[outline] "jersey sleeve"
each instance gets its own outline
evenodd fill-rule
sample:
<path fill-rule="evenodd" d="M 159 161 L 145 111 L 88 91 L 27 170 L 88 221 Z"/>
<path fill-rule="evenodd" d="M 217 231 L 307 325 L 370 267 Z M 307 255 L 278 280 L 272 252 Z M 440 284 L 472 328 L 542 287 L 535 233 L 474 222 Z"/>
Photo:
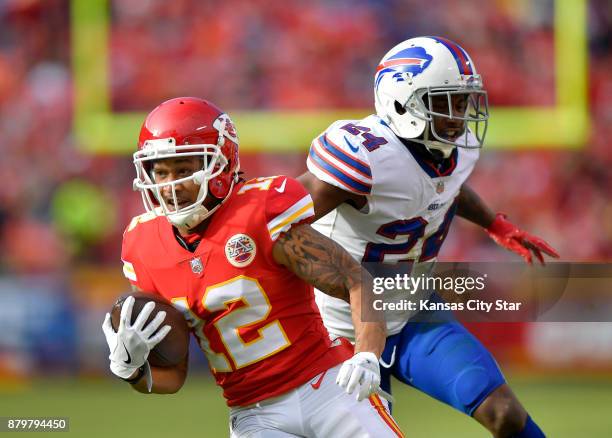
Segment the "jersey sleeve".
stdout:
<path fill-rule="evenodd" d="M 274 179 L 266 195 L 265 216 L 268 232 L 272 241 L 275 241 L 281 233 L 285 232 L 295 225 L 303 223 L 311 223 L 314 216 L 314 208 L 312 198 L 305 188 L 296 180 L 292 178 L 283 176 L 279 176 Z"/>
<path fill-rule="evenodd" d="M 324 132 L 312 141 L 307 161 L 308 170 L 322 181 L 347 191 L 361 195 L 367 195 L 371 193 L 373 179 L 368 158 L 367 152 L 361 144 L 363 140 L 359 134 L 355 135 L 354 126 L 347 121 L 340 121 L 333 124 Z M 342 129 L 343 126 L 348 126 L 348 130 Z"/>

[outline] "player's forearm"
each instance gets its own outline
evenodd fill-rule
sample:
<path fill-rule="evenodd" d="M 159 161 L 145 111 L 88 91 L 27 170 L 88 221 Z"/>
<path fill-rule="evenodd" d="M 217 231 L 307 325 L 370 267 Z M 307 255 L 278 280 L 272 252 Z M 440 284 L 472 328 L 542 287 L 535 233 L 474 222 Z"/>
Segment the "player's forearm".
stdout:
<path fill-rule="evenodd" d="M 461 188 L 458 196 L 457 215 L 474 223 L 484 228 L 488 228 L 495 218 L 495 213 L 489 208 L 475 191 L 470 188 L 467 184 L 463 184 Z"/>
<path fill-rule="evenodd" d="M 341 246 L 319 233 L 308 225 L 301 225 L 293 228 L 279 237 L 273 249 L 273 254 L 276 261 L 285 266 L 296 275 L 321 291 L 331 296 L 348 302 L 350 298 L 349 291 L 361 283 L 361 266 Z"/>
<path fill-rule="evenodd" d="M 278 239 L 274 247 L 273 253 L 276 261 L 285 266 L 299 277 L 313 285 L 321 291 L 333 297 L 342 299 L 350 303 L 353 323 L 355 328 L 356 352 L 370 351 L 379 357 L 384 347 L 386 335 L 385 331 L 384 318 L 380 313 L 375 312 L 372 304 L 374 297 L 372 290 L 362 290 L 363 284 L 372 284 L 372 281 L 362 280 L 369 275 L 347 251 L 335 242 L 319 233 L 308 225 L 301 225 L 293 228 Z"/>
<path fill-rule="evenodd" d="M 355 353 L 364 352 L 373 352 L 378 358 L 382 353 L 386 340 L 386 328 L 383 315 L 373 311 L 372 303 L 373 295 L 361 291 L 361 288 L 354 288 L 350 294 L 351 313 L 355 334 Z"/>
<path fill-rule="evenodd" d="M 185 381 L 187 372 L 187 366 L 186 363 L 173 367 L 166 368 L 156 367 L 151 367 L 152 379 L 153 385 L 150 393 L 161 394 L 172 394 L 178 392 L 182 387 Z M 129 385 L 135 390 L 145 394 L 149 394 L 147 386 L 146 378 L 143 377 L 136 382 Z"/>

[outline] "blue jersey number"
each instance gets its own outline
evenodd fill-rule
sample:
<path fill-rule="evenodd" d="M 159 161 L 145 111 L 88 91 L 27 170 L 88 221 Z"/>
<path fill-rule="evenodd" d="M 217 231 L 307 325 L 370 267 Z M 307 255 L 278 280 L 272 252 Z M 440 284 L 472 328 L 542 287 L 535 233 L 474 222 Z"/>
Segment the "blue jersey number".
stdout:
<path fill-rule="evenodd" d="M 377 234 L 393 239 L 399 236 L 409 236 L 406 242 L 394 244 L 368 242 L 362 261 L 365 262 L 383 262 L 385 254 L 407 254 L 424 234 L 425 228 L 428 222 L 420 217 L 407 220 L 399 220 L 389 223 L 383 225 L 377 230 Z"/>
<path fill-rule="evenodd" d="M 453 218 L 456 212 L 457 206 L 457 201 L 455 201 L 448 210 L 439 228 L 430 236 L 424 242 L 419 262 L 423 262 L 432 259 L 437 256 L 444 241 L 447 235 Z"/>
<path fill-rule="evenodd" d="M 370 152 L 389 142 L 383 137 L 377 137 L 370 133 L 371 129 L 367 127 L 358 126 L 350 123 L 340 127 L 344 130 L 355 136 L 361 134 L 362 138 L 364 138 L 362 145 Z"/>
<path fill-rule="evenodd" d="M 399 220 L 385 224 L 379 227 L 377 234 L 394 240 L 398 236 L 409 236 L 405 242 L 393 244 L 383 243 L 368 243 L 363 257 L 361 262 L 383 262 L 386 254 L 408 254 L 420 238 L 424 237 L 425 229 L 428 223 L 423 217 L 419 217 L 406 220 Z M 454 202 L 446 213 L 443 221 L 435 232 L 424 241 L 421 254 L 418 261 L 423 262 L 432 259 L 437 256 L 442 245 L 448 233 L 451 221 L 456 211 L 457 202 Z M 410 261 L 408 257 L 396 261 Z"/>

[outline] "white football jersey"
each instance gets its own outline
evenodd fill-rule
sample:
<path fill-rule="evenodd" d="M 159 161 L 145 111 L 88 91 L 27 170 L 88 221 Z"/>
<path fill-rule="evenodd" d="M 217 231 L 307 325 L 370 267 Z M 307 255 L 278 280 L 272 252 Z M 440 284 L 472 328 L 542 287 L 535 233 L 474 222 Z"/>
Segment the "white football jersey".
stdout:
<path fill-rule="evenodd" d="M 362 120 L 341 120 L 334 123 L 312 142 L 307 162 L 308 170 L 321 180 L 345 190 L 367 197 L 367 205 L 360 210 L 344 203 L 314 224 L 315 229 L 342 245 L 357 261 L 393 263 L 404 261 L 413 261 L 413 275 L 429 271 L 447 234 L 456 206 L 455 200 L 462 185 L 470 175 L 479 155 L 479 149 L 455 148 L 450 158 L 443 163 L 443 167 L 437 166 L 419 153 L 417 146 L 403 144 L 388 126 L 376 115 L 371 115 Z M 354 340 L 354 335 L 349 304 L 315 290 L 317 301 L 325 324 L 331 333 Z M 414 313 L 393 311 L 386 314 L 388 335 L 397 334 Z M 472 133 L 467 132 L 469 144 L 475 143 Z"/>

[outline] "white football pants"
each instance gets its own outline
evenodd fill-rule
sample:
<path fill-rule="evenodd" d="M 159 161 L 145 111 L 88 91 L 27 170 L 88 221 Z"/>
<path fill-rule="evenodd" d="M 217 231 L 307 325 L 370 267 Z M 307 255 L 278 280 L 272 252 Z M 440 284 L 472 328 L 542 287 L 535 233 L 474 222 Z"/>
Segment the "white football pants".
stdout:
<path fill-rule="evenodd" d="M 285 394 L 250 405 L 230 408 L 230 430 L 231 438 L 278 438 L 301 437 L 343 438 L 374 437 L 372 438 L 403 437 L 402 433 L 377 394 L 360 402 L 355 399 L 356 394 L 349 395 L 334 382 L 341 365 L 337 365 L 295 389 Z"/>

